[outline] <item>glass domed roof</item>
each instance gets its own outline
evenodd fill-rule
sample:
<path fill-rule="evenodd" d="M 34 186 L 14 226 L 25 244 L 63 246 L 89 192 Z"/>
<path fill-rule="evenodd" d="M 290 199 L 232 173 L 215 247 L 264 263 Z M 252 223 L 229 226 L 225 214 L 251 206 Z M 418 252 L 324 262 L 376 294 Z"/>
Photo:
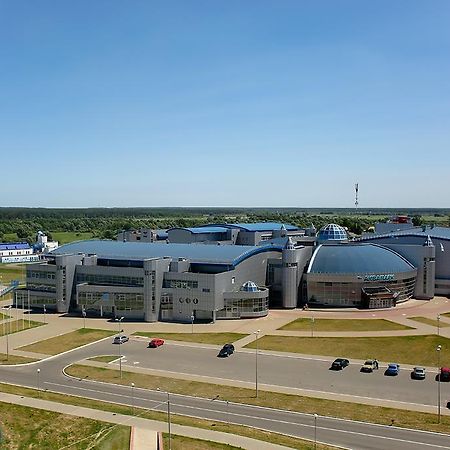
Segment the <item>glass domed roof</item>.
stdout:
<path fill-rule="evenodd" d="M 328 224 L 320 229 L 318 235 L 318 239 L 319 243 L 326 241 L 339 241 L 348 240 L 348 236 L 346 230 L 342 226 L 335 224 Z"/>
<path fill-rule="evenodd" d="M 257 292 L 258 290 L 258 286 L 252 281 L 248 281 L 244 283 L 241 288 L 241 291 L 250 292 Z"/>

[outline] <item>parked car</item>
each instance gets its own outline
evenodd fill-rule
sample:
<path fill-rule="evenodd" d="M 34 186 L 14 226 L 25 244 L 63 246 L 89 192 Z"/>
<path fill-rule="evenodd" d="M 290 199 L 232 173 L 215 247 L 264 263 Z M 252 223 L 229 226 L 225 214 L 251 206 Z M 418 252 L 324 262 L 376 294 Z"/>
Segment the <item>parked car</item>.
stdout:
<path fill-rule="evenodd" d="M 450 381 L 450 368 L 446 367 L 442 367 L 440 370 L 439 376 L 439 380 L 442 381 L 446 382 Z"/>
<path fill-rule="evenodd" d="M 421 367 L 414 367 L 413 371 L 411 373 L 411 378 L 414 379 L 421 380 L 425 379 L 426 373 L 425 368 Z"/>
<path fill-rule="evenodd" d="M 334 360 L 331 366 L 331 369 L 334 370 L 341 370 L 343 369 L 349 365 L 349 361 L 348 359 L 338 358 Z"/>
<path fill-rule="evenodd" d="M 129 339 L 129 337 L 125 335 L 115 336 L 113 343 L 116 344 L 122 344 L 128 341 Z"/>
<path fill-rule="evenodd" d="M 375 360 L 370 359 L 365 361 L 360 370 L 362 372 L 374 372 L 372 371 L 378 368 L 377 361 Z"/>
<path fill-rule="evenodd" d="M 164 340 L 159 338 L 151 339 L 148 345 L 149 348 L 156 348 L 163 345 L 164 344 Z"/>
<path fill-rule="evenodd" d="M 399 364 L 395 363 L 390 363 L 387 368 L 385 372 L 385 375 L 391 376 L 395 376 L 399 374 L 400 367 Z"/>
<path fill-rule="evenodd" d="M 233 354 L 235 350 L 233 344 L 225 344 L 217 356 L 220 357 L 227 357 L 232 354 Z"/>

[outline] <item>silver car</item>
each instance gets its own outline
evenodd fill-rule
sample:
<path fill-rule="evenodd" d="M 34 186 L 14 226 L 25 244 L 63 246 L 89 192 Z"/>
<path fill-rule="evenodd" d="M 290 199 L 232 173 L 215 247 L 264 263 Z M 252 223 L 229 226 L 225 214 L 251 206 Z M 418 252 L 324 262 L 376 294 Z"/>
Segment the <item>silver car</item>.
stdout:
<path fill-rule="evenodd" d="M 425 379 L 426 373 L 425 368 L 421 367 L 414 367 L 414 368 L 411 374 L 411 378 L 419 380 L 421 380 Z"/>

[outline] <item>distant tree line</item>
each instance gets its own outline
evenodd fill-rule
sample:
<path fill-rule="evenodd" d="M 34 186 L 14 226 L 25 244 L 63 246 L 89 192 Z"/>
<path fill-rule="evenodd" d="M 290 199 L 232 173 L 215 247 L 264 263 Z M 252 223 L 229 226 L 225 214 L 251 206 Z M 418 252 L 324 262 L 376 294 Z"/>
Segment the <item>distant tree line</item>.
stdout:
<path fill-rule="evenodd" d="M 96 237 L 106 239 L 114 239 L 118 231 L 140 228 L 163 229 L 174 227 L 189 227 L 211 223 L 266 222 L 264 221 L 287 223 L 301 227 L 308 227 L 313 225 L 318 229 L 329 223 L 335 223 L 345 227 L 353 234 L 358 235 L 367 230 L 385 213 L 384 221 L 392 214 L 389 210 L 358 211 L 341 209 L 325 211 L 318 209 L 307 210 L 290 208 L 274 209 L 252 208 L 247 209 L 241 208 L 98 208 L 76 209 L 18 208 L 0 208 L 0 241 L 8 234 L 16 233 L 19 239 L 30 242 L 34 242 L 36 232 L 40 230 L 51 236 L 51 232 L 70 232 L 81 233 L 90 232 Z M 421 211 L 429 216 L 444 219 L 445 225 L 450 226 L 449 210 Z M 412 215 L 414 225 L 420 225 L 424 223 L 423 215 L 414 210 L 401 213 Z"/>

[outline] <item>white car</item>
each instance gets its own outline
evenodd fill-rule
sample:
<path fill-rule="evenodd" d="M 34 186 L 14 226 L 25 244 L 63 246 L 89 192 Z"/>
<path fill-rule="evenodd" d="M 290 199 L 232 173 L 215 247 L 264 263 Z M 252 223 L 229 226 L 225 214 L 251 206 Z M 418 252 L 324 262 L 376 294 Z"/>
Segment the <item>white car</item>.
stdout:
<path fill-rule="evenodd" d="M 128 341 L 129 339 L 129 337 L 125 335 L 115 336 L 113 343 L 116 344 L 122 344 Z"/>
<path fill-rule="evenodd" d="M 366 360 L 360 370 L 362 372 L 373 372 L 373 370 L 377 369 L 377 364 L 375 360 Z"/>

